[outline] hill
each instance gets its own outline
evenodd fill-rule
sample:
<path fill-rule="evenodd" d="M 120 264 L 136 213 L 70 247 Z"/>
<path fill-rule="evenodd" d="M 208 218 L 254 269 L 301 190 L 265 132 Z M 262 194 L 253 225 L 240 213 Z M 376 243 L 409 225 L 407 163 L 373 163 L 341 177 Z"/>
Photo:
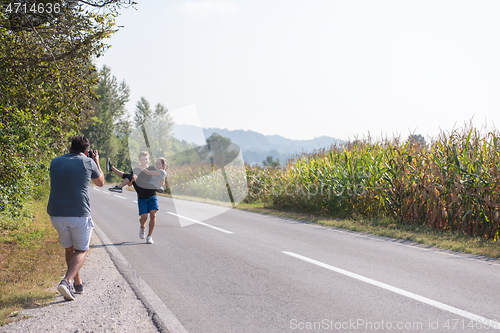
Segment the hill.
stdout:
<path fill-rule="evenodd" d="M 230 139 L 234 143 L 240 146 L 245 162 L 249 163 L 262 162 L 268 156 L 272 156 L 279 159 L 283 162 L 297 154 L 304 152 L 312 152 L 319 149 L 329 147 L 334 144 L 341 144 L 342 141 L 333 137 L 323 136 L 309 140 L 293 140 L 277 135 L 264 135 L 255 131 L 245 130 L 232 130 L 217 128 L 202 128 L 205 139 L 215 133 L 217 133 Z M 204 139 L 201 135 L 200 128 L 196 126 L 179 124 L 181 125 L 175 125 L 173 131 L 176 138 L 182 140 L 199 145 L 205 145 Z"/>

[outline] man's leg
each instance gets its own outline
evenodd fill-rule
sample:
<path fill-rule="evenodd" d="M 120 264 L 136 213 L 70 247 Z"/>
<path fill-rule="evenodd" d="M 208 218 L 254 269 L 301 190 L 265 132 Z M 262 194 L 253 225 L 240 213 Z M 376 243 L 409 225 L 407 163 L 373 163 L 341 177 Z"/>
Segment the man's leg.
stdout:
<path fill-rule="evenodd" d="M 150 215 L 150 219 L 148 236 L 152 236 L 156 223 L 156 215 L 159 208 L 158 205 L 158 199 L 156 195 L 153 196 L 148 199 L 148 210 Z"/>
<path fill-rule="evenodd" d="M 130 187 L 131 183 L 130 180 L 126 179 L 125 178 L 122 182 L 122 183 L 119 184 L 118 187 L 122 188 L 127 185 L 129 185 Z"/>
<path fill-rule="evenodd" d="M 59 235 L 61 243 L 65 249 L 65 257 L 68 269 L 65 276 L 56 289 L 63 295 L 66 300 L 74 300 L 75 298 L 71 290 L 71 283 L 74 281 L 78 285 L 82 286 L 82 283 L 79 272 L 84 263 L 87 252 L 89 248 L 93 225 L 91 217 L 55 217 L 51 216 L 51 220 Z M 78 249 L 86 249 L 84 250 L 76 250 Z"/>
<path fill-rule="evenodd" d="M 150 212 L 150 216 L 149 229 L 148 236 L 152 236 L 152 234 L 156 224 L 156 216 L 157 210 L 151 210 Z"/>
<path fill-rule="evenodd" d="M 78 285 L 78 279 L 80 279 L 80 286 L 81 284 L 81 280 L 79 276 L 79 270 L 83 265 L 86 255 L 87 251 L 81 250 L 75 250 L 72 245 L 71 247 L 65 248 L 66 253 L 66 257 L 68 268 L 65 276 L 63 280 L 58 285 L 57 289 L 66 300 L 70 301 L 75 300 L 75 297 L 71 290 L 71 284 L 75 279 Z"/>
<path fill-rule="evenodd" d="M 141 228 L 145 228 L 145 227 L 147 220 L 148 214 L 141 214 L 140 217 L 140 221 L 139 219 L 141 227 Z"/>
<path fill-rule="evenodd" d="M 75 250 L 73 246 L 66 249 L 66 256 L 67 264 L 68 268 L 64 279 L 70 284 L 71 284 L 74 279 L 75 284 L 79 285 L 83 283 L 82 282 L 79 273 L 80 268 L 83 266 L 87 252 L 82 250 Z M 72 255 L 68 254 L 72 252 Z M 68 259 L 69 256 L 69 261 Z"/>
<path fill-rule="evenodd" d="M 113 166 L 111 168 L 111 172 L 112 171 L 118 176 L 121 178 L 122 178 L 123 174 L 125 173 L 117 169 Z"/>
<path fill-rule="evenodd" d="M 74 247 L 75 246 L 71 246 L 71 247 L 65 249 L 65 253 L 66 261 L 68 269 L 69 270 L 70 265 L 70 261 L 75 252 Z M 82 282 L 78 269 L 76 276 L 75 274 L 74 279 L 75 285 L 81 285 L 82 283 Z"/>
<path fill-rule="evenodd" d="M 140 223 L 140 231 L 139 235 L 141 239 L 144 239 L 145 237 L 145 227 L 147 220 L 148 213 L 144 214 L 141 214 L 140 217 L 139 221 Z"/>

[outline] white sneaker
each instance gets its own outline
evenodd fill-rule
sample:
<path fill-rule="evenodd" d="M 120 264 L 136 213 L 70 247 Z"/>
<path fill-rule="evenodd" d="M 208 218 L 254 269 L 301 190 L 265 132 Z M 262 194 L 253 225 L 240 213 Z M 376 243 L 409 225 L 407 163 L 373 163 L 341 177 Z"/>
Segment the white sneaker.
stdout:
<path fill-rule="evenodd" d="M 143 239 L 145 238 L 145 228 L 140 227 L 140 231 L 139 236 L 142 240 Z"/>
<path fill-rule="evenodd" d="M 152 237 L 153 236 L 148 236 L 147 239 L 146 243 L 149 244 L 153 244 L 154 243 Z"/>

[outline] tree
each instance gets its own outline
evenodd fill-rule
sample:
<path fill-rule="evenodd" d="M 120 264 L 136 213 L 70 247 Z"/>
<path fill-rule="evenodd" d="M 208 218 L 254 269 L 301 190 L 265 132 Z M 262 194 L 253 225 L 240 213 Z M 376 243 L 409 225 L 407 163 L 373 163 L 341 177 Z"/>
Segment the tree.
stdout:
<path fill-rule="evenodd" d="M 2 10 L 0 14 L 0 30 L 3 34 L 2 38 L 5 42 L 2 46 L 3 55 L 0 64 L 2 70 L 8 69 L 13 71 L 28 69 L 35 70 L 48 69 L 57 69 L 66 64 L 73 68 L 74 64 L 89 65 L 88 60 L 98 57 L 109 47 L 102 41 L 117 31 L 114 20 L 120 8 L 133 6 L 137 3 L 132 0 L 60 0 L 50 1 L 21 0 L 17 1 L 2 1 Z M 53 73 L 57 76 L 69 73 Z M 36 10 L 32 10 L 32 5 L 36 5 Z M 16 7 L 16 3 L 20 3 L 21 7 Z M 64 81 L 64 77 L 59 77 L 60 81 Z M 31 10 L 22 10 L 27 7 Z M 76 70 L 75 74 L 81 74 Z"/>
<path fill-rule="evenodd" d="M 226 165 L 235 159 L 235 158 L 239 152 L 235 152 L 233 148 L 240 148 L 232 143 L 230 139 L 225 137 L 215 132 L 206 140 L 211 156 L 212 162 L 215 168 L 220 168 Z"/>
<path fill-rule="evenodd" d="M 421 147 L 425 147 L 426 143 L 426 141 L 424 137 L 422 135 L 418 134 L 411 134 L 408 138 L 407 142 L 408 142 L 412 145 L 416 145 Z"/>
<path fill-rule="evenodd" d="M 275 167 L 280 166 L 280 161 L 279 159 L 275 160 L 274 161 L 273 156 L 267 156 L 265 160 L 262 162 L 264 166 Z"/>
<path fill-rule="evenodd" d="M 172 133 L 174 123 L 166 107 L 158 102 L 153 112 L 149 102 L 142 96 L 136 106 L 134 120 L 136 127 L 131 136 L 129 142 L 129 147 L 134 154 L 140 150 L 147 150 L 151 156 L 155 158 L 164 156 L 174 152 L 174 139 Z"/>
<path fill-rule="evenodd" d="M 68 145 L 68 137 L 78 132 L 79 125 L 82 121 L 91 117 L 93 112 L 94 87 L 97 82 L 96 71 L 92 63 L 108 46 L 103 41 L 116 31 L 114 20 L 118 9 L 134 2 L 122 0 L 89 0 L 85 1 L 50 2 L 61 4 L 58 12 L 40 14 L 8 12 L 3 5 L 0 14 L 0 97 L 0 202 L 0 211 L 8 211 L 14 213 L 22 204 L 35 184 L 43 183 L 48 174 L 48 161 Z M 18 2 L 30 4 L 35 2 L 24 0 Z"/>
<path fill-rule="evenodd" d="M 152 114 L 152 112 L 150 104 L 144 97 L 140 97 L 142 98 L 137 102 L 135 112 L 134 120 L 136 128 L 137 128 L 144 124 L 147 120 L 151 118 Z"/>
<path fill-rule="evenodd" d="M 104 65 L 98 74 L 99 82 L 95 90 L 97 98 L 94 105 L 95 111 L 91 120 L 82 125 L 82 132 L 90 141 L 92 148 L 98 150 L 102 158 L 111 158 L 114 165 L 118 168 L 128 169 L 130 165 L 128 153 L 127 139 L 130 132 L 130 124 L 126 110 L 126 104 L 129 100 L 130 90 L 124 79 L 119 84 L 116 77 L 111 74 L 111 69 Z M 106 181 L 116 180 L 113 174 L 106 174 Z"/>
<path fill-rule="evenodd" d="M 209 145 L 212 143 L 217 143 L 215 142 L 221 143 L 225 143 L 229 144 L 232 142 L 231 139 L 223 136 L 218 133 L 214 132 L 210 137 L 206 139 L 207 144 Z"/>
<path fill-rule="evenodd" d="M 128 121 L 126 118 L 126 110 L 125 105 L 129 100 L 130 90 L 124 80 L 118 85 L 116 77 L 111 75 L 111 68 L 104 66 L 98 73 L 99 81 L 96 90 L 96 95 L 98 99 L 95 104 L 95 111 L 92 119 L 88 125 L 82 130 L 83 134 L 90 140 L 92 148 L 99 150 L 101 156 L 114 157 L 119 148 L 118 141 L 118 136 L 123 135 L 126 130 Z"/>
<path fill-rule="evenodd" d="M 169 113 L 167 108 L 161 104 L 159 102 L 155 107 L 151 120 L 148 125 L 149 136 L 152 140 L 150 143 L 153 151 L 156 157 L 163 157 L 172 153 L 173 153 L 174 141 L 172 133 L 173 128 L 174 124 L 173 120 Z"/>
<path fill-rule="evenodd" d="M 239 155 L 240 151 L 239 147 L 231 142 L 231 139 L 224 137 L 219 134 L 214 132 L 206 141 L 211 157 L 210 156 L 212 171 L 220 170 L 224 180 L 229 198 L 232 204 L 233 208 L 235 207 L 235 202 L 232 191 L 230 186 L 229 179 L 225 170 L 225 166 L 229 164 L 232 161 Z"/>

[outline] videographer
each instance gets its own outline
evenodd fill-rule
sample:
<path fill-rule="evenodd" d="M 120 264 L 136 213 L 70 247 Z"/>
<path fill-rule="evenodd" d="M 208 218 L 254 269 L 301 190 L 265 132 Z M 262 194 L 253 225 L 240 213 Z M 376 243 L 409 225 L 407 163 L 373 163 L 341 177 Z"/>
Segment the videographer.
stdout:
<path fill-rule="evenodd" d="M 60 283 L 57 289 L 67 301 L 76 299 L 71 290 L 71 283 L 73 283 L 75 293 L 83 293 L 83 284 L 79 272 L 84 262 L 88 250 L 93 229 L 90 206 L 89 187 L 91 178 L 96 186 L 102 187 L 104 183 L 104 175 L 100 167 L 98 151 L 89 150 L 90 146 L 89 140 L 82 136 L 74 136 L 71 142 L 70 153 L 54 158 L 51 163 L 50 170 L 51 187 L 47 210 L 54 228 L 57 230 L 61 244 L 65 249 L 66 262 L 68 267 L 65 277 Z"/>

